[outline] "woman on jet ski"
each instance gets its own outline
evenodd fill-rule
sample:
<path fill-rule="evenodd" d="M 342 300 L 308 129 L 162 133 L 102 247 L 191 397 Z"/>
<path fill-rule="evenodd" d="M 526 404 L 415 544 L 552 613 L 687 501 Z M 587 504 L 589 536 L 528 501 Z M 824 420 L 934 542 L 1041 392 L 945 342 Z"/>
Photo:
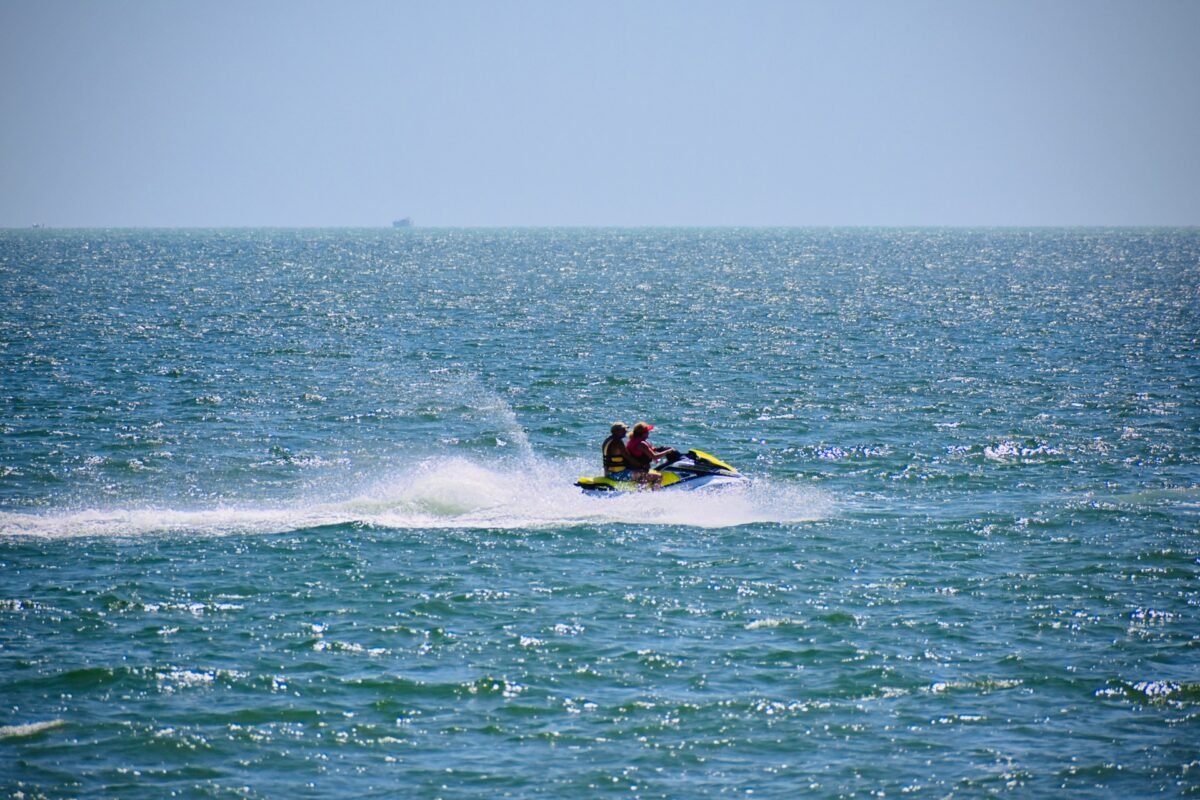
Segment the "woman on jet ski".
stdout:
<path fill-rule="evenodd" d="M 647 439 L 649 432 L 653 430 L 654 426 L 643 421 L 635 425 L 626 447 L 630 467 L 635 481 L 648 484 L 653 489 L 658 489 L 662 481 L 662 474 L 651 469 L 652 462 L 660 458 L 676 459 L 680 456 L 674 448 L 657 449 Z"/>

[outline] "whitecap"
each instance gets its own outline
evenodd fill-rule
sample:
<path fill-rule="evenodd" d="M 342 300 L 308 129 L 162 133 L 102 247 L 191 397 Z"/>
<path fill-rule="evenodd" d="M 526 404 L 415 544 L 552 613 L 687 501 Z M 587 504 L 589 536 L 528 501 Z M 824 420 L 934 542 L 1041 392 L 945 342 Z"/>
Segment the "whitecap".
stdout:
<path fill-rule="evenodd" d="M 46 721 L 18 725 L 0 726 L 0 738 L 13 738 L 30 736 L 65 725 L 67 720 L 61 719 L 55 719 Z"/>

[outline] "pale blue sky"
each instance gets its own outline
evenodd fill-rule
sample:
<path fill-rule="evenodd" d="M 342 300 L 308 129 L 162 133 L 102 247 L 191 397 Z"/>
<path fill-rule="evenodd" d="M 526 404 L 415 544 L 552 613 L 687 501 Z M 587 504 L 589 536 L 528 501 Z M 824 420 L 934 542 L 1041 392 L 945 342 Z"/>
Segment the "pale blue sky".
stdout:
<path fill-rule="evenodd" d="M 1196 0 L 897 0 L 830 2 L 589 2 L 517 0 L 510 2 L 74 0 L 0 0 L 0 226 L 378 226 L 409 214 L 421 225 L 1200 225 L 1200 2 Z"/>

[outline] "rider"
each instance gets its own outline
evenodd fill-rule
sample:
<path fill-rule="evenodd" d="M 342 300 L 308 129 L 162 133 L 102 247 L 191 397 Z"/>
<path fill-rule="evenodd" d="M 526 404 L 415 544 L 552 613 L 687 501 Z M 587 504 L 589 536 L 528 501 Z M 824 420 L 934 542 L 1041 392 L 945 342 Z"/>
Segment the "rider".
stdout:
<path fill-rule="evenodd" d="M 633 476 L 624 439 L 628 430 L 625 423 L 617 421 L 611 427 L 611 435 L 605 439 L 602 445 L 602 457 L 605 477 L 616 480 L 632 480 Z"/>
<path fill-rule="evenodd" d="M 648 483 L 652 489 L 657 489 L 662 481 L 662 474 L 650 468 L 654 460 L 665 457 L 669 459 L 678 457 L 678 452 L 673 448 L 656 449 L 646 438 L 655 427 L 643 421 L 637 423 L 634 427 L 628 443 L 626 447 L 634 480 L 643 483 Z"/>

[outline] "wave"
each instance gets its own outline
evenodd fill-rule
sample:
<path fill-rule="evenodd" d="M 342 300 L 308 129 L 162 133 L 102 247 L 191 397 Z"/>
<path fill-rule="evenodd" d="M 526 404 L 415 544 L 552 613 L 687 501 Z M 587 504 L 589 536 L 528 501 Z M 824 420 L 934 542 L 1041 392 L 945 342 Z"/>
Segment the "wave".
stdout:
<path fill-rule="evenodd" d="M 60 727 L 66 724 L 66 721 L 62 719 L 55 719 L 47 721 L 23 724 L 4 726 L 0 726 L 0 739 L 7 738 L 24 737 L 33 736 L 48 730 Z"/>
<path fill-rule="evenodd" d="M 209 535 L 284 533 L 297 530 L 349 524 L 398 529 L 421 528 L 527 529 L 624 524 L 725 528 L 751 524 L 787 524 L 817 521 L 831 514 L 833 499 L 819 490 L 764 478 L 713 492 L 642 492 L 603 497 L 586 496 L 572 484 L 578 475 L 588 473 L 587 465 L 578 462 L 550 463 L 485 463 L 465 458 L 425 461 L 405 472 L 372 482 L 342 500 L 308 497 L 268 504 L 236 504 L 186 509 L 154 506 L 59 510 L 39 513 L 0 513 L 0 536 L 50 538 L 128 536 L 179 533 Z"/>

